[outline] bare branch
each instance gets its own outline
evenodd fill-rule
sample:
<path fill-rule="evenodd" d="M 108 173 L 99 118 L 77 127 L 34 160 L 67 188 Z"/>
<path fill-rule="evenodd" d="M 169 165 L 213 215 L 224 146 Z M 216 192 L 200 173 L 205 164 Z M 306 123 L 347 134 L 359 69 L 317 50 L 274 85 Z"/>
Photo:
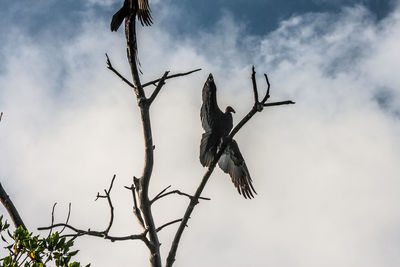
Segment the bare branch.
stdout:
<path fill-rule="evenodd" d="M 152 204 L 156 201 L 162 198 L 172 194 L 176 194 L 188 197 L 189 199 L 193 199 L 195 197 L 183 192 L 182 192 L 178 190 L 175 190 L 159 195 L 152 200 L 151 203 Z M 210 200 L 212 199 L 204 197 L 200 197 L 197 199 L 206 200 Z"/>
<path fill-rule="evenodd" d="M 171 188 L 171 185 L 168 186 L 159 193 L 152 199 L 154 200 L 151 200 L 151 203 L 155 201 L 155 199 L 156 199 L 166 191 L 170 188 Z"/>
<path fill-rule="evenodd" d="M 112 204 L 112 202 L 109 194 L 107 194 L 107 199 L 109 204 L 110 210 L 110 219 L 109 224 L 105 231 L 106 233 L 107 234 L 108 234 L 112 226 L 114 218 L 114 208 Z"/>
<path fill-rule="evenodd" d="M 165 80 L 169 72 L 170 71 L 166 71 L 162 77 L 159 81 L 156 88 L 153 92 L 151 96 L 148 100 L 149 105 L 151 105 L 151 104 L 157 96 L 161 89 L 165 83 Z"/>
<path fill-rule="evenodd" d="M 0 184 L 0 200 L 6 209 L 10 216 L 13 222 L 15 227 L 17 228 L 21 226 L 25 229 L 27 230 L 26 226 L 25 225 L 16 208 L 8 195 L 3 187 L 1 183 Z"/>
<path fill-rule="evenodd" d="M 146 238 L 147 231 L 142 232 L 144 233 L 134 235 L 120 236 L 111 236 L 106 233 L 106 231 L 93 231 L 89 229 L 87 231 L 76 228 L 68 224 L 60 223 L 59 224 L 55 224 L 50 226 L 44 227 L 39 227 L 38 230 L 41 231 L 45 230 L 49 230 L 53 228 L 62 227 L 67 228 L 71 230 L 80 236 L 85 235 L 99 237 L 112 241 L 112 242 L 117 241 L 132 240 L 136 240 L 138 239 L 144 241 Z M 68 235 L 63 235 L 66 236 L 70 236 Z"/>
<path fill-rule="evenodd" d="M 67 218 L 65 224 L 68 224 L 70 218 L 71 210 L 71 203 L 69 203 L 68 212 Z M 61 234 L 65 229 L 65 226 L 59 233 Z"/>
<path fill-rule="evenodd" d="M 171 75 L 166 77 L 165 80 L 182 76 L 188 75 L 190 74 L 201 70 L 201 68 L 200 68 L 187 72 L 183 73 L 179 73 Z M 157 84 L 162 78 L 160 78 L 155 80 L 154 80 L 143 84 L 142 86 L 143 88 L 149 86 L 149 85 L 153 85 L 156 86 Z"/>
<path fill-rule="evenodd" d="M 136 193 L 134 185 L 132 183 L 131 187 L 124 187 L 126 188 L 132 192 L 133 202 L 134 200 L 133 212 L 142 228 L 145 229 L 145 225 L 143 219 L 140 209 L 138 208 L 137 201 Z M 134 177 L 134 179 L 138 179 L 136 178 Z"/>
<path fill-rule="evenodd" d="M 105 54 L 107 59 L 106 64 L 107 62 L 107 68 L 111 70 L 113 72 L 126 83 L 131 87 L 134 88 L 136 87 L 129 81 L 124 77 L 113 67 L 109 58 L 107 54 L 107 53 Z"/>
<path fill-rule="evenodd" d="M 179 219 L 172 221 L 164 224 L 164 225 L 161 226 L 156 229 L 157 232 L 161 231 L 162 229 L 168 226 L 182 221 L 184 219 Z"/>
<path fill-rule="evenodd" d="M 72 236 L 74 240 L 76 237 L 85 235 L 99 237 L 109 240 L 113 242 L 115 241 L 132 240 L 137 239 L 143 241 L 149 249 L 152 249 L 152 245 L 149 241 L 146 236 L 149 230 L 145 228 L 143 233 L 137 235 L 117 236 L 112 236 L 108 234 L 113 224 L 114 220 L 114 208 L 111 199 L 111 192 L 116 177 L 115 173 L 110 184 L 109 188 L 104 190 L 105 195 L 100 195 L 98 192 L 96 200 L 100 198 L 106 198 L 108 202 L 110 209 L 110 219 L 107 228 L 103 231 L 93 231 L 89 229 L 87 231 L 85 230 L 79 229 L 68 224 L 71 209 L 71 205 L 69 205 L 69 210 L 67 219 L 66 223 L 53 224 L 54 220 L 54 210 L 55 204 L 53 207 L 52 218 L 52 222 L 50 226 L 46 227 L 41 227 L 37 230 L 51 230 L 58 227 L 64 227 L 60 233 L 66 228 L 74 232 L 74 234 L 68 234 L 62 236 Z"/>
<path fill-rule="evenodd" d="M 51 218 L 51 225 L 55 224 L 54 223 L 54 216 L 55 208 L 57 204 L 56 201 L 53 205 L 52 209 Z M 51 236 L 52 232 L 52 229 L 50 229 L 48 236 L 48 237 Z"/>
<path fill-rule="evenodd" d="M 107 193 L 109 195 L 112 189 L 114 181 L 115 181 L 116 176 L 114 173 L 108 192 L 107 190 Z"/>
<path fill-rule="evenodd" d="M 255 104 L 256 103 L 260 102 L 258 100 L 258 93 L 256 80 L 255 75 L 256 74 L 254 64 L 252 67 L 252 73 L 251 77 L 253 86 L 254 100 Z"/>
<path fill-rule="evenodd" d="M 269 80 L 267 74 L 264 74 L 265 80 L 266 78 L 267 87 L 267 91 L 265 96 L 261 102 L 262 103 L 264 103 L 269 99 L 270 95 L 270 85 Z"/>
<path fill-rule="evenodd" d="M 114 174 L 112 179 L 108 190 L 104 189 L 105 195 L 99 195 L 101 194 L 97 193 L 96 201 L 97 200 L 100 198 L 106 198 L 108 202 L 110 210 L 110 220 L 108 225 L 105 231 L 104 231 L 106 234 L 107 236 L 112 226 L 114 219 L 114 209 L 111 198 L 110 194 L 113 186 L 114 180 L 115 182 L 116 175 Z"/>
<path fill-rule="evenodd" d="M 295 104 L 295 102 L 288 100 L 290 101 L 284 101 L 269 103 L 263 104 L 264 107 L 273 106 L 286 105 L 291 104 Z"/>

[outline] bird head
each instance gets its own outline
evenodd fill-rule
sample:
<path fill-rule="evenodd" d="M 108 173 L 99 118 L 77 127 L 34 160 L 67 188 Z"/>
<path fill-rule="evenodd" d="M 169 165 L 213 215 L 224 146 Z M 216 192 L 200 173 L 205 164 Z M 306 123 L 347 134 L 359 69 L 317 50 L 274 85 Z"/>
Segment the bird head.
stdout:
<path fill-rule="evenodd" d="M 210 73 L 206 82 L 204 85 L 206 87 L 208 87 L 212 90 L 216 90 L 216 86 L 213 78 L 213 75 Z"/>
<path fill-rule="evenodd" d="M 231 106 L 227 106 L 225 110 L 225 113 L 230 113 L 228 112 L 235 113 L 235 111 Z"/>
<path fill-rule="evenodd" d="M 206 82 L 208 84 L 214 84 L 214 82 L 213 75 L 210 73 Z"/>

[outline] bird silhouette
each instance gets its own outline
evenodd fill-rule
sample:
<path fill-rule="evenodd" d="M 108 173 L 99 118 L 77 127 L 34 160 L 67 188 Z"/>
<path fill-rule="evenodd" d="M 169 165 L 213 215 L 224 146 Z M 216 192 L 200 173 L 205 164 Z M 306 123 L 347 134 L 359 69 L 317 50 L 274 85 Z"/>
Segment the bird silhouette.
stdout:
<path fill-rule="evenodd" d="M 148 0 L 132 0 L 133 2 L 133 6 L 134 7 L 130 8 L 130 0 L 125 0 L 123 5 L 113 16 L 110 25 L 111 31 L 117 31 L 120 26 L 125 18 L 129 16 L 131 12 L 138 17 L 139 20 L 143 26 L 150 26 L 152 23 L 152 18 L 150 12 L 150 8 L 148 2 Z"/>
<path fill-rule="evenodd" d="M 130 0 L 125 0 L 123 5 L 113 16 L 111 21 L 110 26 L 111 31 L 117 31 L 121 24 L 123 20 L 131 15 L 137 16 L 143 27 L 144 26 L 151 26 L 152 22 L 152 18 L 150 12 L 150 8 L 147 0 L 132 0 L 132 9 L 130 6 Z M 133 32 L 133 42 L 132 46 L 135 59 L 139 72 L 142 73 L 141 69 L 141 65 L 138 56 L 137 41 L 136 34 L 136 30 L 134 26 L 132 30 Z"/>
<path fill-rule="evenodd" d="M 216 96 L 216 86 L 212 74 L 210 74 L 204 85 L 202 92 L 202 101 L 203 101 L 200 114 L 202 126 L 205 131 L 202 135 L 200 150 L 200 161 L 203 166 L 206 167 L 210 166 L 214 159 L 223 141 L 229 134 L 233 126 L 233 120 L 232 113 L 235 113 L 234 109 L 230 106 L 226 107 L 225 112 L 222 112 L 218 106 Z M 218 162 L 219 167 L 225 172 L 229 174 L 238 192 L 246 198 L 254 198 L 254 194 L 257 194 L 252 184 L 252 180 L 251 178 L 243 157 L 235 140 L 232 140 L 225 149 Z"/>

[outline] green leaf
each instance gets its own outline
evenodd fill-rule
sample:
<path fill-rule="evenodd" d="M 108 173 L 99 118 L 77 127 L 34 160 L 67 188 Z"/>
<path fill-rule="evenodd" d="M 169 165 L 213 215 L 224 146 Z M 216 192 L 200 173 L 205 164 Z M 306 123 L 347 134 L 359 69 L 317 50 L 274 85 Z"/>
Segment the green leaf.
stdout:
<path fill-rule="evenodd" d="M 22 227 L 19 227 L 12 233 L 7 229 L 8 234 L 12 240 L 11 241 L 7 241 L 5 237 L 0 234 L 2 240 L 5 242 L 9 242 L 9 245 L 3 248 L 9 251 L 9 256 L 2 259 L 0 259 L 0 267 L 16 267 L 20 266 L 29 267 L 44 267 L 48 264 L 52 266 L 63 267 L 81 267 L 80 262 L 74 262 L 70 264 L 72 257 L 76 256 L 79 250 L 70 251 L 74 244 L 72 240 L 67 241 L 66 237 L 60 237 L 59 233 L 57 232 L 50 236 L 42 239 L 39 235 L 34 236 Z M 8 227 L 0 215 L 0 231 L 5 229 L 6 225 Z M 85 266 L 90 267 L 90 264 Z"/>
<path fill-rule="evenodd" d="M 74 256 L 80 251 L 78 250 L 74 251 L 71 252 L 67 254 L 70 256 Z"/>
<path fill-rule="evenodd" d="M 9 242 L 2 236 L 4 235 L 0 235 L 2 240 L 7 243 Z"/>
<path fill-rule="evenodd" d="M 4 258 L 4 263 L 5 265 L 9 265 L 12 261 L 12 256 L 9 256 Z"/>
<path fill-rule="evenodd" d="M 65 244 L 65 239 L 67 238 L 64 237 L 62 238 L 61 238 L 56 246 L 57 251 L 58 250 L 63 248 Z"/>
<path fill-rule="evenodd" d="M 7 232 L 10 238 L 12 238 L 14 240 L 16 239 L 14 237 L 8 229 L 7 228 Z"/>

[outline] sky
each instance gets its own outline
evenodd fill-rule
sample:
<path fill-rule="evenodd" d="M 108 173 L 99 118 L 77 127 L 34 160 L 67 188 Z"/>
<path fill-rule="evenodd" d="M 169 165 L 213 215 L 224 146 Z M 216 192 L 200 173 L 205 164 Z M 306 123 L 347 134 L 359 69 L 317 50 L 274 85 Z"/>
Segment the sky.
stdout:
<path fill-rule="evenodd" d="M 185 231 L 177 255 L 175 266 L 275 266 L 284 267 L 343 266 L 387 267 L 400 265 L 400 213 L 398 207 L 400 200 L 400 86 L 398 45 L 400 41 L 400 9 L 398 1 L 328 1 L 324 0 L 300 1 L 239 0 L 231 1 L 150 1 L 154 23 L 153 27 L 138 28 L 139 52 L 144 82 L 161 77 L 166 69 L 173 73 L 202 68 L 201 72 L 167 82 L 151 108 L 155 161 L 150 191 L 153 196 L 168 185 L 189 193 L 194 192 L 205 171 L 198 161 L 199 146 L 202 130 L 199 116 L 202 86 L 212 72 L 218 89 L 218 102 L 221 108 L 230 105 L 235 108 L 234 122 L 238 122 L 252 108 L 251 66 L 255 64 L 260 92 L 265 93 L 264 73 L 268 73 L 271 83 L 271 101 L 294 100 L 296 105 L 268 108 L 254 117 L 235 137 L 245 158 L 258 195 L 251 201 L 238 195 L 228 175 L 216 168 L 203 194 L 212 199 L 197 206 Z M 129 235 L 141 231 L 132 213 L 131 193 L 122 187 L 131 185 L 133 176 L 140 176 L 143 164 L 143 140 L 139 114 L 134 93 L 117 77 L 106 68 L 105 53 L 109 55 L 114 67 L 129 78 L 123 31 L 111 33 L 109 29 L 110 18 L 122 3 L 115 0 L 39 0 L 33 5 L 28 0 L 10 1 L 0 0 L 0 111 L 4 112 L 0 127 L 0 179 L 30 230 L 50 224 L 52 203 L 57 202 L 56 221 L 64 222 L 68 211 L 68 203 L 72 203 L 71 224 L 82 229 L 104 230 L 108 224 L 109 210 L 105 201 L 94 201 L 96 194 L 107 188 L 113 175 L 117 176 L 112 193 L 116 214 L 112 235 Z M 83 237 L 75 243 L 80 250 L 77 259 L 93 266 L 148 266 L 148 254 L 144 245 L 136 241 L 113 243 L 102 239 Z M 152 206 L 157 225 L 182 217 L 188 199 L 177 196 L 160 201 Z M 177 225 L 165 229 L 160 234 L 162 256 L 164 262 Z"/>

